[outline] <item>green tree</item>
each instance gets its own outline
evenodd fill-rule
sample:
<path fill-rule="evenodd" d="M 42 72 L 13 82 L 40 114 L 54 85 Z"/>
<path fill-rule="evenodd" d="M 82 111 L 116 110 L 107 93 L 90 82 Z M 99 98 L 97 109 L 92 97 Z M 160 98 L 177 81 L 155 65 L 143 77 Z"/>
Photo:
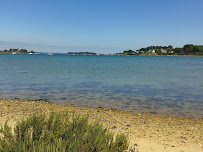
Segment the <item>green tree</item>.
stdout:
<path fill-rule="evenodd" d="M 177 48 L 173 49 L 174 53 L 176 54 L 183 53 L 183 48 Z"/>
<path fill-rule="evenodd" d="M 136 54 L 135 53 L 135 51 L 129 50 L 127 51 L 123 51 L 123 54 L 132 55 Z"/>
<path fill-rule="evenodd" d="M 183 52 L 186 54 L 191 54 L 193 51 L 193 46 L 194 48 L 193 44 L 188 44 L 183 47 Z"/>

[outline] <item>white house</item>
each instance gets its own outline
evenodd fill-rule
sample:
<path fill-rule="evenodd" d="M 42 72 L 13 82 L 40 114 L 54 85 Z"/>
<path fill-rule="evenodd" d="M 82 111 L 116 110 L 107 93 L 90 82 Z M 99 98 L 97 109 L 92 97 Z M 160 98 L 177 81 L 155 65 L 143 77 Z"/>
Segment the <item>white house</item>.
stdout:
<path fill-rule="evenodd" d="M 150 49 L 149 48 L 148 53 L 156 53 L 154 49 Z"/>
<path fill-rule="evenodd" d="M 161 49 L 162 54 L 163 53 L 167 53 L 167 50 Z"/>

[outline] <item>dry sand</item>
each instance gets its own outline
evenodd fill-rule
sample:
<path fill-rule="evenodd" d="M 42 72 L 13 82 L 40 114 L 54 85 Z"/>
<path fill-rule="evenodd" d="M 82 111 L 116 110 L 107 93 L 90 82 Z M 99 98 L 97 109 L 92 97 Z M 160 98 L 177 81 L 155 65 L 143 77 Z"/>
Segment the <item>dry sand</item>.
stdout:
<path fill-rule="evenodd" d="M 172 117 L 154 116 L 147 114 L 134 114 L 116 109 L 93 108 L 83 107 L 79 107 L 72 105 L 62 105 L 41 101 L 26 100 L 10 99 L 0 99 L 0 124 L 2 124 L 7 120 L 9 120 L 9 124 L 13 127 L 17 121 L 21 120 L 26 117 L 30 116 L 33 112 L 40 113 L 48 113 L 52 111 L 67 111 L 72 112 L 74 111 L 82 115 L 88 114 L 89 116 L 90 122 L 100 119 L 103 126 L 108 128 L 112 131 L 116 133 L 127 133 L 131 146 L 136 148 L 140 152 L 203 152 L 203 118 L 182 118 Z"/>

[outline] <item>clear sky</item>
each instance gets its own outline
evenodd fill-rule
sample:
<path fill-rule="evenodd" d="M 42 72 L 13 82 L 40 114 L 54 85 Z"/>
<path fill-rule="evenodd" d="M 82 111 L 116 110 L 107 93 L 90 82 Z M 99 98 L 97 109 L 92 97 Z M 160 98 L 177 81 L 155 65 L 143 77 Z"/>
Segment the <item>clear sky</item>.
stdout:
<path fill-rule="evenodd" d="M 203 45 L 203 0 L 0 0 L 0 50 L 12 48 L 23 48 L 32 49 L 35 51 L 47 52 L 49 47 L 54 52 L 85 51 L 91 51 L 103 53 L 107 53 L 122 52 L 123 50 L 132 49 L 134 50 L 153 45 L 171 45 L 175 47 L 181 47 L 186 44 L 191 44 Z"/>

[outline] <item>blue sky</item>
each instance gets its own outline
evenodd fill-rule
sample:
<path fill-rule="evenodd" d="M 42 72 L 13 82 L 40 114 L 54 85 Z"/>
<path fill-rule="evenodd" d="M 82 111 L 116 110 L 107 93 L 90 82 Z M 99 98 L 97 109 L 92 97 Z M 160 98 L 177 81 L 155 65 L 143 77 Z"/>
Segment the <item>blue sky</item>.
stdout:
<path fill-rule="evenodd" d="M 49 48 L 55 52 L 84 51 L 91 51 L 103 53 L 108 53 L 121 52 L 124 50 L 131 49 L 135 50 L 144 47 L 155 45 L 172 45 L 175 47 L 181 47 L 185 44 L 192 43 L 192 44 L 203 45 L 203 0 L 116 0 L 33 0 L 0 0 L 0 50 L 12 48 L 25 48 L 37 51 L 46 52 Z"/>

